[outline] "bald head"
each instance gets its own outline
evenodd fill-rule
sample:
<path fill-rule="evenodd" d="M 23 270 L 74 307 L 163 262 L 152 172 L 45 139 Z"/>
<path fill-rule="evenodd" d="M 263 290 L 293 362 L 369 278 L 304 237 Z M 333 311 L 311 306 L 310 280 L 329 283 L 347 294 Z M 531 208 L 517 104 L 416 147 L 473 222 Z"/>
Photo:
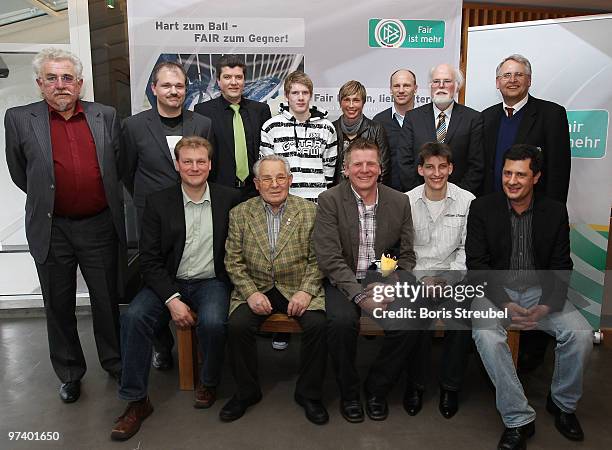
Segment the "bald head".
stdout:
<path fill-rule="evenodd" d="M 407 69 L 399 69 L 392 74 L 390 78 L 390 92 L 393 98 L 395 109 L 400 113 L 404 113 L 414 107 L 414 98 L 417 87 L 415 74 L 411 71 Z"/>

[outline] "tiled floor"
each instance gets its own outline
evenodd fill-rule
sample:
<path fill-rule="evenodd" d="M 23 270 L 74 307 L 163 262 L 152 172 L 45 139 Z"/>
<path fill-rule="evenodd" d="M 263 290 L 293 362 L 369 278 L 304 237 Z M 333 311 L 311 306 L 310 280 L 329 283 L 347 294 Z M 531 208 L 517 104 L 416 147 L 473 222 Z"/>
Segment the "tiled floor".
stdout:
<path fill-rule="evenodd" d="M 390 417 L 384 422 L 365 421 L 361 424 L 348 424 L 338 413 L 338 396 L 333 372 L 329 366 L 325 386 L 325 401 L 329 408 L 331 419 L 329 424 L 318 427 L 307 422 L 302 411 L 292 400 L 298 360 L 299 337 L 294 336 L 287 352 L 277 352 L 270 348 L 270 339 L 260 338 L 260 377 L 264 393 L 262 402 L 248 410 L 244 417 L 233 423 L 222 423 L 218 418 L 219 410 L 232 393 L 233 382 L 227 366 L 219 392 L 220 400 L 210 410 L 195 410 L 192 406 L 192 393 L 177 390 L 177 369 L 169 372 L 151 371 L 150 394 L 155 410 L 137 435 L 125 443 L 112 442 L 109 437 L 114 418 L 123 412 L 124 403 L 117 398 L 116 385 L 102 370 L 97 362 L 90 317 L 79 317 L 79 327 L 89 367 L 83 382 L 81 399 L 73 404 L 65 405 L 58 398 L 59 384 L 49 362 L 44 318 L 19 318 L 10 316 L 0 319 L 0 449 L 61 449 L 65 450 L 130 449 L 148 450 L 211 449 L 397 449 L 404 448 L 427 449 L 493 449 L 503 429 L 494 404 L 494 394 L 476 358 L 472 358 L 459 414 L 447 421 L 437 412 L 436 368 L 434 364 L 423 411 L 415 417 L 407 416 L 401 405 L 403 386 L 401 381 L 390 397 Z M 529 449 L 612 449 L 612 430 L 610 419 L 612 412 L 612 349 L 599 346 L 593 350 L 579 414 L 586 436 L 585 443 L 573 444 L 558 433 L 544 407 L 552 370 L 551 362 L 523 379 L 527 394 L 538 414 L 536 435 L 529 442 Z M 8 441 L 10 431 L 59 432 L 60 441 Z M 381 340 L 368 341 L 364 339 L 360 341 L 358 362 L 364 376 Z M 434 345 L 435 356 L 439 356 L 439 342 Z"/>

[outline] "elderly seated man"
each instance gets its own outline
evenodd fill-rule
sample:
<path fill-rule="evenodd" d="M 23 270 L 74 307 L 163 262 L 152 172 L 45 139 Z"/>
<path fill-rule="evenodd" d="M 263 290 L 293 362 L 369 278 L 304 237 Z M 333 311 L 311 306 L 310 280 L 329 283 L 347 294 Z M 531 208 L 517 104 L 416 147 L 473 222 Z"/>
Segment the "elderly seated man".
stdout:
<path fill-rule="evenodd" d="M 255 186 L 260 195 L 241 204 L 231 211 L 226 250 L 225 265 L 234 287 L 231 297 L 228 339 L 232 371 L 236 382 L 236 393 L 220 411 L 221 421 L 232 421 L 241 417 L 248 407 L 258 403 L 262 396 L 257 373 L 257 355 L 255 333 L 268 316 L 275 312 L 285 313 L 299 322 L 302 328 L 300 372 L 295 391 L 295 401 L 303 407 L 307 418 L 316 425 L 328 422 L 328 413 L 320 400 L 327 356 L 325 332 L 326 322 L 322 284 L 322 275 L 318 268 L 311 238 L 314 225 L 316 206 L 310 201 L 289 194 L 292 178 L 288 159 L 278 155 L 266 155 L 254 165 Z"/>

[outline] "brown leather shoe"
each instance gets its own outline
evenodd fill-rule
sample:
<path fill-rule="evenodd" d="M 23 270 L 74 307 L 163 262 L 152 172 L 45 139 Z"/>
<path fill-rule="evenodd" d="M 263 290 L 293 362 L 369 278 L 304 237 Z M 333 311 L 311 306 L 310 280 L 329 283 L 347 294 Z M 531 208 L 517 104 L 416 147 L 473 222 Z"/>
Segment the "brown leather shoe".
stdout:
<path fill-rule="evenodd" d="M 115 425 L 112 430 L 111 435 L 111 439 L 114 440 L 124 441 L 130 438 L 138 432 L 142 423 L 153 411 L 153 407 L 148 397 L 144 398 L 146 399 L 134 402 L 130 402 L 122 415 L 115 420 Z"/>
<path fill-rule="evenodd" d="M 201 409 L 206 409 L 211 407 L 215 403 L 216 399 L 216 391 L 215 387 L 207 387 L 199 383 L 195 391 L 195 395 L 194 408 Z"/>

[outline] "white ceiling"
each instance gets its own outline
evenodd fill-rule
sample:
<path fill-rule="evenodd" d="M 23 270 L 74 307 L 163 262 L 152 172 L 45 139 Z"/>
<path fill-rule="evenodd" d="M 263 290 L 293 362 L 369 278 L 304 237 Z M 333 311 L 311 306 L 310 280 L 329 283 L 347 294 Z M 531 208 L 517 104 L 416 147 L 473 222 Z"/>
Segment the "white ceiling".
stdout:
<path fill-rule="evenodd" d="M 519 5 L 525 6 L 544 7 L 570 8 L 579 9 L 590 9 L 604 11 L 612 11 L 612 0 L 490 0 L 487 2 L 481 2 L 484 3 L 505 4 L 514 6 Z M 480 3 L 476 0 L 474 0 L 474 3 Z M 465 0 L 464 3 L 468 3 Z"/>

